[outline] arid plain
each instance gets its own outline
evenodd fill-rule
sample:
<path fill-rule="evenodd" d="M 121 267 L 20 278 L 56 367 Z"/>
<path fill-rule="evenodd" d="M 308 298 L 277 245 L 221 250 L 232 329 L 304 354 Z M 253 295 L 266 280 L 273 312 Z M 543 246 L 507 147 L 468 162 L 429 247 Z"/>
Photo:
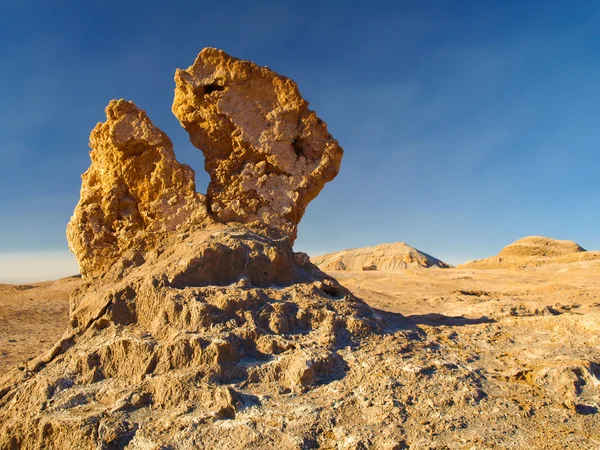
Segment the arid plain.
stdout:
<path fill-rule="evenodd" d="M 345 442 L 340 448 L 366 448 L 374 445 L 382 448 L 598 448 L 600 444 L 600 427 L 597 414 L 600 401 L 600 260 L 541 265 L 537 267 L 484 269 L 470 268 L 429 269 L 411 268 L 392 271 L 331 271 L 331 275 L 377 311 L 390 324 L 387 333 L 347 353 L 348 372 L 344 378 L 318 388 L 311 395 L 314 409 L 338 422 L 326 436 L 314 434 L 315 443 L 324 448 L 336 448 L 336 443 Z M 1 372 L 23 364 L 59 339 L 68 323 L 68 293 L 82 283 L 76 277 L 53 282 L 19 286 L 4 285 L 0 291 Z M 299 414 L 296 396 L 288 394 L 279 397 L 270 416 L 273 421 L 278 407 L 284 414 Z M 268 420 L 250 409 L 238 414 L 235 427 L 247 428 L 244 422 Z M 326 400 L 333 392 L 337 399 L 328 409 Z M 386 423 L 385 430 L 378 427 L 379 420 Z M 393 399 L 392 391 L 398 392 L 397 400 Z M 383 386 L 392 381 L 400 385 Z"/>

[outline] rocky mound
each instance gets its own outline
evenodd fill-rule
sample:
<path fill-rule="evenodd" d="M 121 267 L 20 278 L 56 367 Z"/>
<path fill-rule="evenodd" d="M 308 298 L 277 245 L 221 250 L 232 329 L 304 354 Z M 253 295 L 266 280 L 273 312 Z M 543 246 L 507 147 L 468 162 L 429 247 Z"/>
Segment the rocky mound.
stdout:
<path fill-rule="evenodd" d="M 498 255 L 486 259 L 470 261 L 457 267 L 468 268 L 495 268 L 518 267 L 530 267 L 553 263 L 567 263 L 598 259 L 600 259 L 600 252 L 588 252 L 576 243 L 568 240 L 558 240 L 544 237 L 534 236 L 530 236 L 518 240 L 502 249 Z"/>
<path fill-rule="evenodd" d="M 189 448 L 196 447 L 197 436 L 215 435 L 214 420 L 235 418 L 237 410 L 258 405 L 258 398 L 249 394 L 256 385 L 264 395 L 296 394 L 343 377 L 348 365 L 339 352 L 379 329 L 381 321 L 368 306 L 309 262 L 307 255 L 291 251 L 296 227 L 308 203 L 337 172 L 343 152 L 322 122 L 307 106 L 293 81 L 214 49 L 204 49 L 190 70 L 177 72 L 174 110 L 195 144 L 204 150 L 211 183 L 206 198 L 195 191 L 193 170 L 177 162 L 169 138 L 132 102 L 111 101 L 106 110 L 107 120 L 96 127 L 90 137 L 92 164 L 83 177 L 81 197 L 67 230 L 68 241 L 79 262 L 85 283 L 71 297 L 69 326 L 63 337 L 50 351 L 0 378 L 0 448 L 172 448 L 186 441 Z M 172 420 L 183 415 L 188 418 L 172 427 Z"/>
<path fill-rule="evenodd" d="M 345 270 L 351 271 L 372 270 L 390 271 L 411 268 L 448 268 L 452 266 L 410 246 L 403 242 L 389 244 L 383 244 L 376 246 L 351 249 L 319 256 L 313 257 L 312 260 L 320 269 L 328 271 Z"/>

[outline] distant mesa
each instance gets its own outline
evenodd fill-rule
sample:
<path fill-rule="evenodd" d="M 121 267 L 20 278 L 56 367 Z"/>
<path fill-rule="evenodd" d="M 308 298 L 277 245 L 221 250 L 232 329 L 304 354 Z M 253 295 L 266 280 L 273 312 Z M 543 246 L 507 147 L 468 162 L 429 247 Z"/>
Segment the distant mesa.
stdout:
<path fill-rule="evenodd" d="M 484 259 L 470 261 L 457 267 L 462 268 L 508 268 L 531 267 L 553 263 L 568 263 L 600 259 L 600 252 L 591 252 L 587 251 L 575 242 L 568 240 L 559 240 L 545 237 L 535 236 L 530 236 L 518 240 L 502 249 L 498 255 Z"/>
<path fill-rule="evenodd" d="M 558 240 L 544 237 L 534 236 L 529 236 L 516 241 L 502 249 L 498 256 L 503 257 L 550 257 L 561 256 L 579 252 L 586 252 L 586 250 L 573 241 L 565 240 Z"/>
<path fill-rule="evenodd" d="M 311 258 L 314 264 L 318 266 L 321 270 L 332 271 L 371 271 L 375 270 L 384 271 L 391 271 L 412 268 L 450 268 L 452 266 L 432 256 L 418 250 L 403 242 L 397 242 L 398 243 L 385 244 L 369 247 L 350 249 Z"/>

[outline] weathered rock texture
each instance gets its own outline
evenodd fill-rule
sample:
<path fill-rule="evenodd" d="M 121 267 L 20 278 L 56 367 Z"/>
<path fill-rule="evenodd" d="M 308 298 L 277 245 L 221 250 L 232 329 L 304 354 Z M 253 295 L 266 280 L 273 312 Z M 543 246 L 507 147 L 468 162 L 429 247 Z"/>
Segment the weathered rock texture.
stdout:
<path fill-rule="evenodd" d="M 155 247 L 166 234 L 190 224 L 199 224 L 205 221 L 207 214 L 204 197 L 196 192 L 193 169 L 176 161 L 171 140 L 152 123 L 146 114 L 133 103 L 122 100 L 112 100 L 106 108 L 107 121 L 96 126 L 90 136 L 91 166 L 82 177 L 81 197 L 67 229 L 67 236 L 70 248 L 77 258 L 84 278 L 101 276 L 120 258 L 127 253 L 132 260 L 143 258 L 141 253 Z"/>
<path fill-rule="evenodd" d="M 211 180 L 208 203 L 217 221 L 208 216 L 204 197 L 195 192 L 194 171 L 176 161 L 170 140 L 132 102 L 112 101 L 106 109 L 107 121 L 96 126 L 90 139 L 92 165 L 83 177 L 81 197 L 67 231 L 68 241 L 80 264 L 85 283 L 71 297 L 69 326 L 64 336 L 50 351 L 0 378 L 0 448 L 175 448 L 232 447 L 230 437 L 211 422 L 235 418 L 239 410 L 260 406 L 261 400 L 252 394 L 254 386 L 273 395 L 301 393 L 344 377 L 348 366 L 340 352 L 381 329 L 382 320 L 368 306 L 309 262 L 307 255 L 291 251 L 297 225 L 309 201 L 336 175 L 343 152 L 299 94 L 295 83 L 270 71 L 208 48 L 188 72 L 178 72 L 175 111 L 205 154 Z M 261 443 L 269 448 L 285 440 L 281 435 Z M 183 414 L 191 427 L 170 422 Z M 200 423 L 208 423 L 206 430 L 194 432 Z"/>
<path fill-rule="evenodd" d="M 335 139 L 328 133 L 326 125 L 308 106 L 308 102 L 302 98 L 295 82 L 268 69 L 247 61 L 236 59 L 217 49 L 207 48 L 202 51 L 192 66 L 186 70 L 178 70 L 175 77 L 176 85 L 173 112 L 190 135 L 191 142 L 204 152 L 206 169 L 211 179 L 207 194 L 210 210 L 220 221 L 250 223 L 258 221 L 281 230 L 294 241 L 298 224 L 308 204 L 338 172 L 343 152 Z"/>
<path fill-rule="evenodd" d="M 103 279 L 85 285 L 72 295 L 70 324 L 64 336 L 50 351 L 0 378 L 0 448 L 125 448 L 192 448 L 211 429 L 220 436 L 218 423 L 213 429 L 212 421 L 237 417 L 238 411 L 259 406 L 261 401 L 251 393 L 255 390 L 272 395 L 299 394 L 344 377 L 347 365 L 340 351 L 357 344 L 380 328 L 381 321 L 372 309 L 310 263 L 300 264 L 287 239 L 278 239 L 246 229 L 216 225 L 205 230 L 197 230 L 162 243 L 137 266 L 116 265 Z M 171 424 L 177 417 L 187 417 L 190 427 Z M 201 422 L 208 426 L 203 432 L 192 432 Z M 191 431 L 186 447 L 179 442 Z M 228 433 L 217 438 L 224 445 Z"/>
<path fill-rule="evenodd" d="M 542 308 L 551 314 L 537 331 L 532 316 L 521 333 L 504 335 L 504 328 L 481 313 L 502 301 L 510 317 L 539 312 L 523 305 L 512 289 L 503 300 L 481 289 L 477 279 L 449 270 L 433 272 L 467 284 L 435 297 L 427 294 L 432 284 L 418 276 L 394 276 L 393 280 L 412 280 L 416 287 L 409 295 L 390 280 L 372 292 L 390 308 L 404 299 L 404 306 L 435 308 L 435 313 L 416 315 L 412 323 L 399 315 L 375 311 L 309 262 L 307 255 L 292 252 L 291 239 L 304 206 L 337 169 L 341 152 L 329 138 L 319 141 L 324 126 L 302 125 L 317 119 L 306 109 L 291 81 L 209 49 L 201 54 L 197 68 L 214 67 L 219 76 L 198 87 L 198 115 L 186 126 L 209 129 L 192 133 L 193 139 L 214 133 L 206 162 L 215 171 L 209 201 L 219 220 L 248 222 L 243 224 L 218 224 L 207 218 L 203 198 L 194 191 L 192 170 L 176 162 L 169 141 L 134 104 L 121 101 L 109 104 L 107 121 L 92 132 L 92 166 L 84 177 L 81 201 L 69 226 L 69 240 L 87 278 L 71 296 L 69 325 L 63 337 L 51 350 L 0 377 L 0 449 L 17 449 L 293 449 L 512 448 L 538 444 L 538 448 L 597 448 L 600 436 L 596 414 L 600 408 L 597 315 L 555 316 L 582 307 L 575 304 Z M 270 91 L 278 95 L 274 126 L 284 142 L 298 132 L 309 150 L 323 158 L 299 155 L 295 162 L 261 124 L 265 116 L 260 108 L 271 108 Z M 597 285 L 594 276 L 578 280 L 575 289 L 596 308 L 596 291 L 583 292 L 582 286 Z M 524 296 L 549 294 L 537 278 L 527 284 Z M 360 286 L 369 287 L 367 277 L 385 276 L 384 272 L 353 272 L 361 277 Z M 457 312 L 477 315 L 464 317 L 447 316 L 452 298 Z M 203 116 L 205 108 L 229 112 Z M 566 287 L 552 279 L 555 295 Z M 240 83 L 217 83 L 240 76 Z M 244 74 L 250 67 L 254 74 L 250 83 Z M 213 147 L 223 138 L 223 149 Z M 194 105 L 185 112 L 194 117 Z M 233 207 L 236 192 L 241 203 Z M 225 184 L 228 173 L 233 187 Z"/>
<path fill-rule="evenodd" d="M 587 251 L 573 241 L 565 240 L 558 240 L 545 237 L 535 236 L 531 236 L 520 239 L 503 248 L 497 256 L 493 256 L 485 259 L 472 261 L 466 263 L 458 266 L 468 268 L 518 268 L 533 267 L 548 264 L 570 263 L 600 259 L 600 252 L 593 252 Z"/>

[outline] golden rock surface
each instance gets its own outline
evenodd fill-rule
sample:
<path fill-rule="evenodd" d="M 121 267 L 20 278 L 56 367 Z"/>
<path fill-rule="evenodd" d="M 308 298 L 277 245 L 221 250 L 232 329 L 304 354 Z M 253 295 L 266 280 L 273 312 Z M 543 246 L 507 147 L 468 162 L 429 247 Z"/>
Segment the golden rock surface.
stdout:
<path fill-rule="evenodd" d="M 171 140 L 151 122 L 146 113 L 133 103 L 122 100 L 112 100 L 106 108 L 107 121 L 97 125 L 90 135 L 91 165 L 82 177 L 81 197 L 67 228 L 67 236 L 70 248 L 77 258 L 84 278 L 94 277 L 104 274 L 127 250 L 132 256 L 137 251 L 146 251 L 153 248 L 166 232 L 172 232 L 192 223 L 202 223 L 207 217 L 205 198 L 196 192 L 193 169 L 176 161 Z"/>
<path fill-rule="evenodd" d="M 261 67 L 251 62 L 237 59 L 217 49 L 204 48 L 190 68 L 176 71 L 175 80 L 176 84 L 173 112 L 190 135 L 191 142 L 204 152 L 206 169 L 211 178 L 207 194 L 209 209 L 220 221 L 245 223 L 260 222 L 283 231 L 294 241 L 298 224 L 309 202 L 316 197 L 326 183 L 338 174 L 343 152 L 337 141 L 329 134 L 326 124 L 308 107 L 308 103 L 301 95 L 295 82 L 265 67 Z"/>
<path fill-rule="evenodd" d="M 244 224 L 269 228 L 294 241 L 298 224 L 308 204 L 339 171 L 343 150 L 328 132 L 325 123 L 309 109 L 295 82 L 268 69 L 234 58 L 219 50 L 208 48 L 203 50 L 189 70 L 177 70 L 173 112 L 190 135 L 191 142 L 203 151 L 211 180 L 206 197 L 196 192 L 193 169 L 177 161 L 169 137 L 154 125 L 145 112 L 126 100 L 112 100 L 106 108 L 107 121 L 97 125 L 90 135 L 91 165 L 82 178 L 81 197 L 66 231 L 70 248 L 78 260 L 84 280 L 105 275 L 119 259 L 127 260 L 126 264 L 140 265 L 146 252 L 154 249 L 169 233 L 207 227 L 214 222 Z"/>

